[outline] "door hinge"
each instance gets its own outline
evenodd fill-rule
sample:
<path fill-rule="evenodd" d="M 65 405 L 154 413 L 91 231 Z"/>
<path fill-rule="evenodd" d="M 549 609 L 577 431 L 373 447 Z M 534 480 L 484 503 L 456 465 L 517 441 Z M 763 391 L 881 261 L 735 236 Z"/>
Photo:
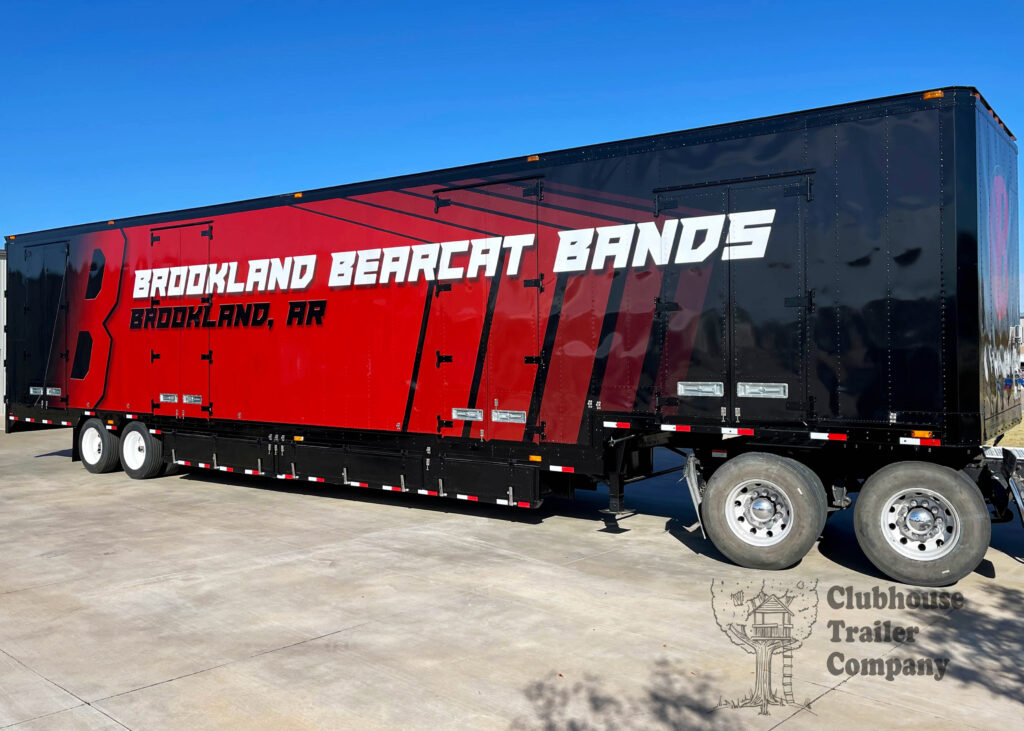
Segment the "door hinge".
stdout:
<path fill-rule="evenodd" d="M 151 363 L 155 361 L 156 360 L 161 358 L 161 354 L 157 353 L 151 349 L 150 353 Z"/>
<path fill-rule="evenodd" d="M 200 409 L 203 412 L 210 413 L 212 417 L 212 414 L 213 406 L 212 401 L 207 405 L 201 406 Z"/>
<path fill-rule="evenodd" d="M 435 210 L 435 214 L 439 213 L 440 208 L 452 205 L 452 200 L 448 199 L 441 199 L 437 194 L 434 197 Z"/>
<path fill-rule="evenodd" d="M 452 287 L 452 283 L 438 283 L 435 285 L 434 296 L 439 297 L 440 293 L 444 292 L 451 291 Z"/>
<path fill-rule="evenodd" d="M 814 308 L 814 290 L 812 289 L 803 295 L 785 298 L 784 303 L 784 307 L 800 307 L 805 308 L 809 311 L 813 312 Z"/>
<path fill-rule="evenodd" d="M 210 362 L 212 365 L 212 358 L 213 354 L 212 350 L 210 350 L 206 353 L 200 355 L 201 360 L 205 360 Z"/>
<path fill-rule="evenodd" d="M 70 351 L 66 350 L 59 354 L 59 358 L 64 360 L 68 360 L 69 358 L 69 352 Z"/>
<path fill-rule="evenodd" d="M 527 288 L 538 288 L 540 293 L 544 293 L 543 281 L 544 275 L 542 272 L 537 279 L 527 279 L 523 281 L 523 286 Z"/>
<path fill-rule="evenodd" d="M 200 232 L 200 236 L 206 237 L 212 240 L 213 236 L 213 227 L 211 223 L 208 227 Z"/>
<path fill-rule="evenodd" d="M 537 356 L 524 356 L 524 363 L 530 365 L 543 365 L 543 358 L 542 354 Z"/>
<path fill-rule="evenodd" d="M 151 233 L 151 237 L 150 244 L 151 246 L 160 241 L 160 236 L 154 233 Z"/>
<path fill-rule="evenodd" d="M 655 316 L 660 317 L 667 313 L 676 312 L 682 309 L 678 303 L 669 301 L 664 301 L 659 297 L 655 297 Z"/>
<path fill-rule="evenodd" d="M 443 428 L 451 428 L 454 426 L 452 421 L 442 419 L 439 414 L 437 417 L 437 432 L 440 433 Z"/>
<path fill-rule="evenodd" d="M 453 363 L 453 355 L 442 355 L 439 350 L 436 353 L 436 367 L 439 368 L 441 364 L 446 363 Z"/>
<path fill-rule="evenodd" d="M 786 197 L 794 197 L 804 195 L 807 201 L 813 201 L 813 180 L 808 176 L 803 182 L 789 187 L 785 188 L 783 194 Z"/>
<path fill-rule="evenodd" d="M 151 298 L 150 305 L 150 307 L 156 307 L 160 305 L 160 301 L 159 299 Z"/>
<path fill-rule="evenodd" d="M 200 298 L 200 302 L 203 304 L 212 304 L 212 295 L 207 295 Z"/>
<path fill-rule="evenodd" d="M 525 436 L 531 439 L 534 435 L 538 435 L 543 440 L 546 436 L 545 432 L 546 422 L 542 421 L 537 425 L 527 425 L 524 430 Z"/>

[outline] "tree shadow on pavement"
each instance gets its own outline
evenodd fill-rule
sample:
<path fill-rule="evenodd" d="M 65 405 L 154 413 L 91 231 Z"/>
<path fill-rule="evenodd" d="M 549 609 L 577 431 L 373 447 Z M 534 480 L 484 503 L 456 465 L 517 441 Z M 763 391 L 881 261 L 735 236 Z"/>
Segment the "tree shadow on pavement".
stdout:
<path fill-rule="evenodd" d="M 649 683 L 638 697 L 624 696 L 607 687 L 605 681 L 598 676 L 588 674 L 578 681 L 567 680 L 555 672 L 528 686 L 524 692 L 532 706 L 533 716 L 516 718 L 512 725 L 513 729 L 528 729 L 588 731 L 602 729 L 679 729 L 702 728 L 727 729 L 740 728 L 739 719 L 730 718 L 718 708 L 720 700 L 713 688 L 703 681 L 686 679 L 682 668 L 674 667 L 667 659 L 656 661 Z"/>

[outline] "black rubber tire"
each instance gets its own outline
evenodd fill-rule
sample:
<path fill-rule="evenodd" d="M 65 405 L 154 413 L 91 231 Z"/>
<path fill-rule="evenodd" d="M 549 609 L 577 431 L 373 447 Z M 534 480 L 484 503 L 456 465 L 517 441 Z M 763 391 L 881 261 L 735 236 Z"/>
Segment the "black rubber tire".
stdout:
<path fill-rule="evenodd" d="M 820 480 L 810 469 L 794 460 L 772 454 L 751 452 L 733 458 L 717 469 L 706 486 L 702 507 L 702 519 L 705 530 L 717 549 L 735 563 L 748 568 L 777 570 L 787 568 L 795 564 L 808 552 L 820 535 L 827 513 L 827 500 Z M 772 546 L 751 545 L 736 535 L 730 527 L 726 518 L 727 500 L 733 487 L 747 480 L 769 480 L 785 494 L 793 509 L 793 519 L 787 537 Z"/>
<path fill-rule="evenodd" d="M 149 479 L 160 475 L 163 465 L 162 442 L 149 433 L 148 428 L 140 422 L 132 421 L 123 431 L 120 439 L 119 452 L 121 465 L 126 473 L 133 479 Z M 128 436 L 137 433 L 141 438 L 141 447 L 145 452 L 143 461 L 139 469 L 132 469 L 125 458 L 124 450 L 129 443 L 135 441 Z"/>
<path fill-rule="evenodd" d="M 854 527 L 859 545 L 867 557 L 878 570 L 895 580 L 909 584 L 930 587 L 947 586 L 970 574 L 984 558 L 991 538 L 991 521 L 985 501 L 978 487 L 965 475 L 948 467 L 922 462 L 908 461 L 891 464 L 877 471 L 864 483 L 854 506 Z M 950 503 L 960 517 L 960 537 L 954 550 L 944 556 L 931 560 L 916 560 L 903 556 L 890 546 L 883 533 L 880 518 L 886 502 L 896 494 L 912 490 L 915 485 L 929 488 Z"/>
<path fill-rule="evenodd" d="M 119 439 L 112 432 L 108 431 L 100 420 L 95 418 L 90 418 L 82 426 L 78 434 L 79 455 L 86 470 L 95 474 L 114 472 L 119 466 Z M 98 454 L 88 454 L 82 444 L 87 435 L 91 435 L 94 431 L 98 436 Z"/>

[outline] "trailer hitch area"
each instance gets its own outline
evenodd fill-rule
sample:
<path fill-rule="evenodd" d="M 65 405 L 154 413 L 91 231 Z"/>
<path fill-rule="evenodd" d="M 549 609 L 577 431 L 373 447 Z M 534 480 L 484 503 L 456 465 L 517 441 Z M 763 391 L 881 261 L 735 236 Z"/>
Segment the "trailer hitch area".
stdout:
<path fill-rule="evenodd" d="M 989 471 L 991 480 L 998 485 L 999 490 L 1002 494 L 999 506 L 992 501 L 996 511 L 993 522 L 1007 522 L 1012 520 L 1012 512 L 1008 507 L 1010 496 L 1016 504 L 1019 517 L 1024 527 L 1024 498 L 1019 473 L 1020 457 L 1024 456 L 1024 448 L 1014 448 L 984 447 L 984 461 Z"/>
<path fill-rule="evenodd" d="M 1024 500 L 1022 497 L 1021 490 L 1016 478 L 1018 462 L 1016 452 L 1010 449 L 1003 448 L 1002 473 L 1007 482 L 1017 507 L 1022 526 L 1024 526 Z"/>
<path fill-rule="evenodd" d="M 702 510 L 701 505 L 705 484 L 704 480 L 699 471 L 699 463 L 695 456 L 691 454 L 687 458 L 684 474 L 696 515 L 697 523 L 688 527 L 687 530 L 691 532 L 699 526 L 703 538 L 708 538 L 703 527 L 701 515 Z"/>

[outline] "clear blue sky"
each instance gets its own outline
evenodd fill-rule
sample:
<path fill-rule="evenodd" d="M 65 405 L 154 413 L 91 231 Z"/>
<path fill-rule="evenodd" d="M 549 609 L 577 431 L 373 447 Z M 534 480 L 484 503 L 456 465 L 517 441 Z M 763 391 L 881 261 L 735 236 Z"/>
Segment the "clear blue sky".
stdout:
<path fill-rule="evenodd" d="M 10 2 L 4 6 L 0 131 L 0 232 L 12 233 L 312 188 L 723 122 L 953 84 L 977 85 L 1012 130 L 1024 135 L 1024 26 L 1021 3 L 654 2 L 433 3 L 207 2 Z"/>

